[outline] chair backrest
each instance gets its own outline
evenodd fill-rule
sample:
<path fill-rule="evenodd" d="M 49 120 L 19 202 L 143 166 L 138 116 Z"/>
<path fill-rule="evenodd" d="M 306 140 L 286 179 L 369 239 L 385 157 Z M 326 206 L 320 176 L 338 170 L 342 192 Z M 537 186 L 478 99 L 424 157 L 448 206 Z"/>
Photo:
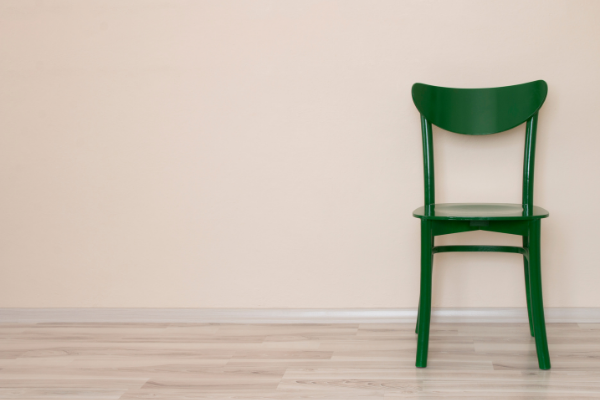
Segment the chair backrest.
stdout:
<path fill-rule="evenodd" d="M 523 180 L 523 198 L 522 202 L 525 216 L 533 209 L 533 185 L 535 150 L 538 111 L 545 101 L 548 89 L 545 81 L 539 80 L 532 82 L 512 86 L 492 88 L 468 89 L 439 87 L 418 83 L 412 86 L 412 95 L 414 103 L 421 114 L 421 123 L 423 139 L 424 170 L 425 182 L 425 209 L 428 213 L 435 201 L 432 124 L 451 132 L 470 135 L 488 135 L 508 130 L 526 122 L 526 135 Z"/>

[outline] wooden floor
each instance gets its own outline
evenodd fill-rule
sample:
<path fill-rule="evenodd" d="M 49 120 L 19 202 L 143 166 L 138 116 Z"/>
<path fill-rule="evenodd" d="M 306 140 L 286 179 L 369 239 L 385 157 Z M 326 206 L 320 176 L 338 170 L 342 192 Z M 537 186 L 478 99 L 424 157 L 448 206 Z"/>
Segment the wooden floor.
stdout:
<path fill-rule="evenodd" d="M 371 399 L 394 398 L 419 399 L 521 399 L 600 399 L 600 324 L 548 324 L 548 333 L 553 370 L 541 372 L 537 367 L 534 343 L 525 324 L 432 324 L 429 365 L 426 369 L 414 368 L 416 341 L 413 324 L 251 325 L 203 324 L 54 324 L 20 325 L 2 324 L 0 328 L 0 399 L 224 399 Z"/>

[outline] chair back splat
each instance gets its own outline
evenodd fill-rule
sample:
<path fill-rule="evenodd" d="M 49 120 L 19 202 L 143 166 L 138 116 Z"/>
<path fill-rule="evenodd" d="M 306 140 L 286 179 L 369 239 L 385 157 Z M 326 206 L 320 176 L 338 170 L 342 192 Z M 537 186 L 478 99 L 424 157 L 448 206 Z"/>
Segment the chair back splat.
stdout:
<path fill-rule="evenodd" d="M 412 86 L 412 95 L 414 103 L 421 114 L 421 124 L 423 139 L 425 190 L 425 212 L 431 212 L 431 206 L 435 204 L 435 194 L 434 161 L 432 130 L 432 124 L 451 132 L 469 135 L 486 135 L 506 131 L 526 122 L 525 152 L 523 174 L 523 210 L 525 214 L 531 214 L 533 206 L 533 187 L 536 134 L 538 112 L 546 99 L 548 87 L 545 81 L 539 80 L 533 82 L 505 87 L 469 89 L 440 87 L 418 83 Z"/>

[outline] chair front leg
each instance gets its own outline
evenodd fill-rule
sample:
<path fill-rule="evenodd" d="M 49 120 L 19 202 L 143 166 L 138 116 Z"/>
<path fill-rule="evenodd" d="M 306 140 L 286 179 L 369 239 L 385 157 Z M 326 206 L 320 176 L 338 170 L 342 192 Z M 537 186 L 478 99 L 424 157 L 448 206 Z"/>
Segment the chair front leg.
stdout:
<path fill-rule="evenodd" d="M 541 265 L 540 237 L 541 235 L 541 221 L 538 219 L 530 222 L 529 237 L 529 279 L 531 302 L 533 326 L 538 361 L 540 369 L 546 370 L 551 368 L 546 332 L 542 292 Z"/>
<path fill-rule="evenodd" d="M 430 325 L 432 288 L 432 275 L 433 245 L 432 222 L 423 218 L 421 221 L 421 268 L 420 291 L 420 296 L 417 327 L 418 331 L 417 347 L 416 366 L 423 368 L 427 366 L 428 349 Z"/>
<path fill-rule="evenodd" d="M 530 291 L 529 274 L 529 263 L 528 259 L 529 255 L 527 253 L 523 255 L 524 265 L 525 288 L 526 290 L 526 299 L 528 318 L 530 330 L 530 335 L 534 338 L 534 332 L 532 316 L 531 297 Z M 529 241 L 528 236 L 523 236 L 523 247 L 527 250 L 529 247 Z"/>

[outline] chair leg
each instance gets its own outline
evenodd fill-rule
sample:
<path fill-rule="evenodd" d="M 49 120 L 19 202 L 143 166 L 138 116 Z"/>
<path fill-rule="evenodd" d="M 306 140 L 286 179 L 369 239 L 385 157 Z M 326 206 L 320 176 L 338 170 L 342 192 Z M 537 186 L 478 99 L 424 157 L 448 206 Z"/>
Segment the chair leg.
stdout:
<path fill-rule="evenodd" d="M 529 246 L 529 279 L 533 322 L 537 355 L 540 369 L 546 370 L 551 368 L 546 332 L 542 292 L 540 245 L 541 227 L 541 220 L 532 220 L 530 225 Z"/>
<path fill-rule="evenodd" d="M 427 366 L 428 349 L 430 325 L 431 307 L 432 271 L 432 263 L 433 259 L 432 254 L 433 242 L 433 238 L 431 226 L 431 221 L 425 219 L 421 219 L 421 266 L 420 295 L 418 325 L 417 353 L 416 358 L 416 366 L 422 368 Z"/>
<path fill-rule="evenodd" d="M 529 324 L 530 330 L 530 335 L 534 338 L 534 333 L 532 317 L 531 297 L 530 293 L 529 272 L 529 265 L 528 256 L 526 253 L 523 257 L 524 263 L 525 289 L 526 287 L 526 298 L 528 317 Z M 529 248 L 528 237 L 523 235 L 523 247 L 527 249 Z"/>

